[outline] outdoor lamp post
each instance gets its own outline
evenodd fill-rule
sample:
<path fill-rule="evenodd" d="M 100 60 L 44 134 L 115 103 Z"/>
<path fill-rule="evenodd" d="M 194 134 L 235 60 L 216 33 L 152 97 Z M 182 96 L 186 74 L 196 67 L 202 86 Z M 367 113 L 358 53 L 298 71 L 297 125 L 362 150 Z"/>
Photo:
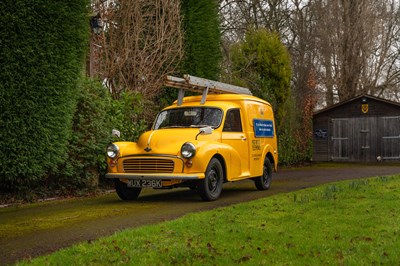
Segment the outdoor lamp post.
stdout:
<path fill-rule="evenodd" d="M 90 42 L 90 48 L 89 55 L 87 59 L 87 74 L 90 78 L 96 75 L 96 71 L 98 67 L 98 63 L 99 47 L 102 47 L 98 45 L 94 42 L 99 42 L 100 35 L 103 29 L 103 23 L 101 19 L 100 12 L 96 15 L 91 17 L 90 20 L 90 24 L 92 35 L 91 33 Z"/>
<path fill-rule="evenodd" d="M 103 24 L 100 15 L 100 13 L 99 13 L 95 16 L 91 17 L 90 24 L 92 30 L 96 35 L 100 34 L 103 27 Z"/>

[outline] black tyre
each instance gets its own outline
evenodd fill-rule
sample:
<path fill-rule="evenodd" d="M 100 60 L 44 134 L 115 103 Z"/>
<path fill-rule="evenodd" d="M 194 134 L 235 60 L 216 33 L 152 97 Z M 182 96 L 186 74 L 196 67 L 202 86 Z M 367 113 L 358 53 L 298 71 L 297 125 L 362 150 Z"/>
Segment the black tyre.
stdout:
<path fill-rule="evenodd" d="M 260 176 L 254 179 L 255 185 L 258 190 L 268 190 L 270 187 L 272 179 L 272 165 L 269 159 L 267 158 L 266 157 L 264 163 L 263 168 L 263 172 L 262 176 Z"/>
<path fill-rule="evenodd" d="M 127 184 L 123 182 L 118 179 L 117 178 L 114 182 L 116 191 L 119 197 L 123 200 L 133 200 L 137 199 L 141 191 L 141 188 L 131 188 L 127 187 Z"/>
<path fill-rule="evenodd" d="M 201 197 L 204 201 L 213 201 L 219 198 L 222 191 L 223 179 L 223 171 L 222 166 L 219 160 L 214 157 L 210 162 L 206 170 L 205 174 L 205 178 L 199 181 L 198 187 L 199 193 Z"/>

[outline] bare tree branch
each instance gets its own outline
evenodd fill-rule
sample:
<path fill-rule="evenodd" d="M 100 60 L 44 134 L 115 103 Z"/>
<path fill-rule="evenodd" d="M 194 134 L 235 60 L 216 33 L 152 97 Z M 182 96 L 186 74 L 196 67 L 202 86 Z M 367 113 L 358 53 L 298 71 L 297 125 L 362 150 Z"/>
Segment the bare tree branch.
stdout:
<path fill-rule="evenodd" d="M 180 0 L 138 0 L 134 1 L 126 0 L 95 0 L 94 8 L 99 11 L 105 24 L 104 36 L 102 46 L 100 76 L 106 80 L 114 97 L 118 97 L 122 91 L 136 91 L 141 93 L 148 99 L 154 98 L 159 93 L 159 89 L 163 83 L 164 77 L 175 70 L 182 57 L 182 37 L 180 11 Z"/>

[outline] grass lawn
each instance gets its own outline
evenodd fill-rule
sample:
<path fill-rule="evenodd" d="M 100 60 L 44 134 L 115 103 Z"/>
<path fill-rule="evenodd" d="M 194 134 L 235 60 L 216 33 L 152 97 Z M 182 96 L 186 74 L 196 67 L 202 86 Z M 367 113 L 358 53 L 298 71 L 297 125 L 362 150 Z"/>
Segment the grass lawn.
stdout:
<path fill-rule="evenodd" d="M 110 237 L 79 244 L 44 257 L 22 262 L 19 264 L 48 265 L 215 265 L 231 265 L 235 264 L 256 265 L 400 265 L 400 217 L 399 213 L 400 199 L 400 176 L 391 176 L 341 182 L 295 192 L 268 197 L 263 199 L 205 212 L 190 214 L 176 220 L 120 232 Z"/>

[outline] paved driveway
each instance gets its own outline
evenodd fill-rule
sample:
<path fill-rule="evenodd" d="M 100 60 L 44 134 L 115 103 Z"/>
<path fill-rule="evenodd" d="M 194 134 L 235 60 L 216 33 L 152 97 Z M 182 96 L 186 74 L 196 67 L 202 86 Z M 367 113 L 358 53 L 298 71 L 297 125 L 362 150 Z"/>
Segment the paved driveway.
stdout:
<path fill-rule="evenodd" d="M 220 200 L 213 202 L 203 202 L 195 192 L 188 189 L 162 190 L 144 190 L 137 201 L 126 203 L 119 200 L 115 193 L 110 194 L 84 200 L 89 205 L 93 207 L 97 205 L 106 206 L 110 204 L 127 204 L 132 211 L 121 213 L 99 219 L 80 222 L 67 227 L 63 226 L 54 229 L 29 232 L 15 237 L 10 236 L 5 239 L 0 239 L 0 265 L 12 263 L 26 257 L 33 257 L 53 252 L 61 248 L 83 241 L 89 241 L 100 237 L 109 235 L 118 230 L 175 219 L 189 213 L 213 209 L 219 207 L 270 196 L 274 194 L 294 191 L 330 182 L 351 179 L 384 175 L 400 174 L 400 165 L 348 165 L 340 168 L 331 166 L 285 170 L 274 173 L 271 189 L 267 191 L 256 191 L 253 181 L 244 181 L 225 184 Z M 66 208 L 74 201 L 66 201 L 61 205 L 55 202 L 40 207 L 57 210 L 57 208 Z M 17 216 L 19 220 L 23 220 L 26 208 L 13 210 L 11 215 Z M 4 212 L 0 212 L 0 225 L 2 217 Z M 30 208 L 30 212 L 35 211 Z"/>

